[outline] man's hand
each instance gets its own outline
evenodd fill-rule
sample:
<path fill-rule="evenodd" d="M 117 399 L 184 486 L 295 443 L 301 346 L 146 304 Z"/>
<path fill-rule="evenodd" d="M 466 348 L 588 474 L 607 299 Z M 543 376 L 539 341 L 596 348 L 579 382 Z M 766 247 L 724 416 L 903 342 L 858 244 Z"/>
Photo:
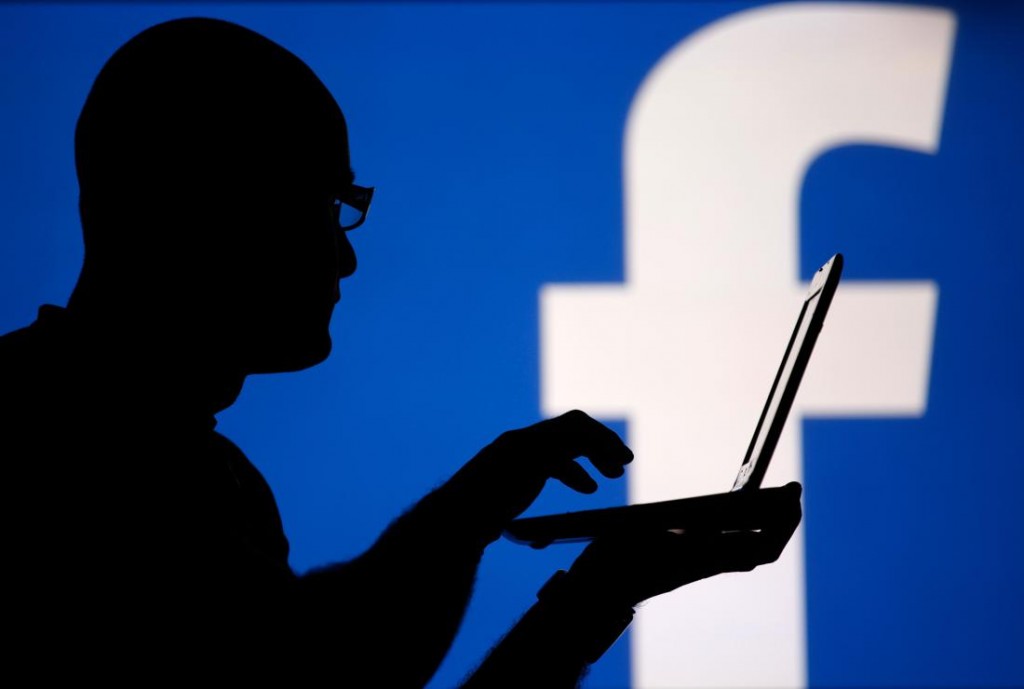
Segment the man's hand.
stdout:
<path fill-rule="evenodd" d="M 624 465 L 633 460 L 633 454 L 613 431 L 581 411 L 571 411 L 559 416 L 521 429 L 505 432 L 479 453 L 458 472 L 442 490 L 454 491 L 466 508 L 465 519 L 473 521 L 489 541 L 495 539 L 506 526 L 535 500 L 549 478 L 555 478 L 574 490 L 584 493 L 593 493 L 598 484 L 576 460 L 585 456 L 597 470 L 606 477 L 617 478 L 624 474 Z"/>
<path fill-rule="evenodd" d="M 758 531 L 740 531 L 723 533 L 658 531 L 611 536 L 596 540 L 579 556 L 566 577 L 577 595 L 589 598 L 598 606 L 634 606 L 642 601 L 695 581 L 726 572 L 750 571 L 759 565 L 774 562 L 779 557 L 801 520 L 801 485 L 795 482 L 789 484 L 759 505 L 757 515 L 764 526 Z"/>
<path fill-rule="evenodd" d="M 606 477 L 620 477 L 633 455 L 614 432 L 578 410 L 519 430 L 507 431 L 480 452 L 443 485 L 394 522 L 367 552 L 349 563 L 309 572 L 300 579 L 303 601 L 318 624 L 310 626 L 311 637 L 322 638 L 317 631 L 322 627 L 332 630 L 326 638 L 364 667 L 386 673 L 385 686 L 424 687 L 439 664 L 459 628 L 485 546 L 500 536 L 502 530 L 538 496 L 548 478 L 554 477 L 580 492 L 593 492 L 598 485 L 575 460 L 584 455 Z M 503 680 L 484 680 L 480 687 L 508 686 Z M 326 660 L 333 657 L 325 647 L 320 657 Z"/>

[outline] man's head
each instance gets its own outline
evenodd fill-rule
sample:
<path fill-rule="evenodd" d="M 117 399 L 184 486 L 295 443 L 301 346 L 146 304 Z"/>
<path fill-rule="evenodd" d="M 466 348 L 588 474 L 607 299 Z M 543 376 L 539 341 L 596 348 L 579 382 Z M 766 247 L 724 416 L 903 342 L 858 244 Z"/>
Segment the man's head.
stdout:
<path fill-rule="evenodd" d="M 351 185 L 345 118 L 325 86 L 299 58 L 260 35 L 231 23 L 207 19 L 181 19 L 154 26 L 131 39 L 111 57 L 95 81 L 78 121 L 75 143 L 86 257 L 75 299 L 108 309 L 123 305 L 125 318 L 168 333 L 168 345 L 188 347 L 247 372 L 294 370 L 322 361 L 331 350 L 327 326 L 338 295 L 338 280 L 355 271 L 355 255 L 333 216 L 332 203 Z"/>

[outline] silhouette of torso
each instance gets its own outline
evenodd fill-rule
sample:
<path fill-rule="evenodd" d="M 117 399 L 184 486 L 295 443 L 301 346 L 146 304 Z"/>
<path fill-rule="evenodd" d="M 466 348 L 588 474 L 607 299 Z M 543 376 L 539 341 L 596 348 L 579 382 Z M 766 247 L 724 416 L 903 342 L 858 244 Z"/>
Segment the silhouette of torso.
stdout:
<path fill-rule="evenodd" d="M 108 656 L 138 655 L 179 656 L 183 648 L 222 647 L 248 636 L 262 636 L 273 625 L 278 605 L 289 596 L 296 577 L 287 564 L 288 549 L 274 497 L 260 473 L 234 444 L 214 430 L 215 419 L 187 395 L 152 389 L 146 371 L 121 358 L 116 345 L 79 328 L 67 311 L 45 305 L 33 325 L 0 337 L 0 406 L 4 411 L 2 451 L 7 485 L 5 531 L 9 582 L 4 626 L 19 640 L 15 648 L 53 651 L 53 659 L 72 653 L 102 664 Z"/>

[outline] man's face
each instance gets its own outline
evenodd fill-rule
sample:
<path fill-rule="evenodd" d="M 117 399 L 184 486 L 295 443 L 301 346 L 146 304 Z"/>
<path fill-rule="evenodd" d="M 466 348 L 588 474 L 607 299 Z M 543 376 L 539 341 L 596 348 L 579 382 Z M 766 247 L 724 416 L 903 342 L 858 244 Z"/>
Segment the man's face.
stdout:
<path fill-rule="evenodd" d="M 340 280 L 351 275 L 356 269 L 355 253 L 346 235 L 337 223 L 332 204 L 354 180 L 348 163 L 347 142 L 341 138 L 307 155 L 272 162 L 266 168 L 273 171 L 246 202 L 242 234 L 247 240 L 243 250 L 245 267 L 243 285 L 248 335 L 246 368 L 252 373 L 298 370 L 320 363 L 331 351 L 329 324 L 334 307 L 340 298 Z"/>
<path fill-rule="evenodd" d="M 113 55 L 96 79 L 76 128 L 76 159 L 83 196 L 83 220 L 91 278 L 114 304 L 132 303 L 165 331 L 177 356 L 196 356 L 241 373 L 298 370 L 321 362 L 330 352 L 329 320 L 339 296 L 338 280 L 355 272 L 354 251 L 333 217 L 333 202 L 352 182 L 344 116 L 326 87 L 299 58 L 250 30 L 217 20 L 191 18 L 167 22 L 141 32 Z"/>

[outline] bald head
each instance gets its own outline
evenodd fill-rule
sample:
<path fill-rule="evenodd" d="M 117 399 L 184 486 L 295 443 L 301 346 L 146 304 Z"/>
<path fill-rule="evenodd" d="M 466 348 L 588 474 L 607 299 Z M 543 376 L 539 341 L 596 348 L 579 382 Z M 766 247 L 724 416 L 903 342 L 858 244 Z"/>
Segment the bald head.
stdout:
<path fill-rule="evenodd" d="M 116 51 L 98 75 L 79 118 L 75 136 L 76 162 L 81 192 L 87 201 L 129 203 L 128 193 L 140 194 L 162 205 L 170 192 L 218 196 L 226 184 L 237 187 L 248 186 L 283 165 L 320 164 L 328 174 L 347 157 L 343 114 L 322 82 L 299 58 L 273 42 L 245 28 L 223 21 L 197 18 L 170 21 L 145 30 Z M 334 160 L 317 160 L 317 153 L 333 155 Z"/>
<path fill-rule="evenodd" d="M 75 294 L 97 292 L 109 302 L 113 288 L 140 295 L 162 319 L 173 313 L 178 326 L 230 342 L 235 336 L 269 342 L 311 325 L 324 331 L 334 302 L 338 278 L 351 273 L 355 266 L 350 246 L 331 221 L 331 202 L 351 181 L 345 120 L 333 97 L 309 67 L 287 50 L 254 32 L 229 22 L 197 18 L 170 21 L 147 29 L 118 49 L 101 70 L 88 96 L 76 128 L 75 147 L 86 254 L 85 267 Z"/>

